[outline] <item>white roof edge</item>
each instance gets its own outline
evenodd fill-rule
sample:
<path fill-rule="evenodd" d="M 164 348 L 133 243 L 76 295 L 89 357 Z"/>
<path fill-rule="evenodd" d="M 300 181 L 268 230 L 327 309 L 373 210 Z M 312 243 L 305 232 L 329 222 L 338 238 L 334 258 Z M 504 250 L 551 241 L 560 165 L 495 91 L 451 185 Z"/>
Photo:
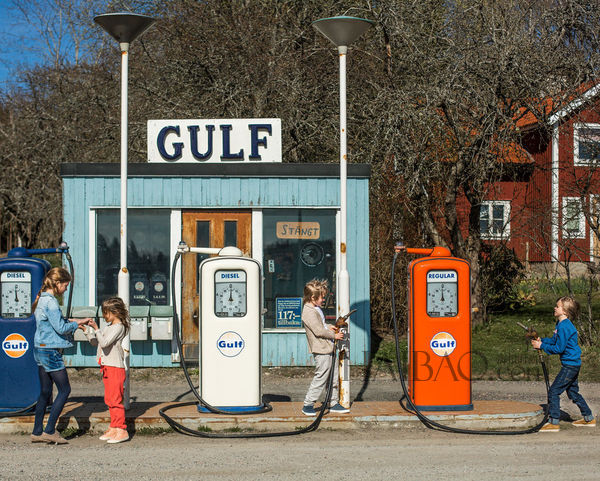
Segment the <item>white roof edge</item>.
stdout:
<path fill-rule="evenodd" d="M 592 98 L 596 96 L 600 91 L 600 83 L 589 89 L 574 101 L 570 102 L 567 106 L 553 114 L 549 119 L 550 125 L 553 125 L 574 111 L 587 101 Z"/>

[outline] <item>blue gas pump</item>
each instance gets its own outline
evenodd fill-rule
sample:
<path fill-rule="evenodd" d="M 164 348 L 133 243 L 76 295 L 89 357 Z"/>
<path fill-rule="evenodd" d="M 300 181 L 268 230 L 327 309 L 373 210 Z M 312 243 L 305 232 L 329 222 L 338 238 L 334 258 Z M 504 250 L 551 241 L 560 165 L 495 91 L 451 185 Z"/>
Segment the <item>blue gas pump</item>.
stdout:
<path fill-rule="evenodd" d="M 32 256 L 46 254 L 66 254 L 72 276 L 73 274 L 72 262 L 66 243 L 61 243 L 58 248 L 40 249 L 13 248 L 5 258 L 0 258 L 0 339 L 2 348 L 0 352 L 0 417 L 28 412 L 35 405 L 40 393 L 38 370 L 33 354 L 34 339 L 36 324 L 32 309 L 32 305 L 41 287 L 43 279 L 51 266 L 49 262 Z M 68 314 L 71 306 L 72 286 L 69 291 Z"/>

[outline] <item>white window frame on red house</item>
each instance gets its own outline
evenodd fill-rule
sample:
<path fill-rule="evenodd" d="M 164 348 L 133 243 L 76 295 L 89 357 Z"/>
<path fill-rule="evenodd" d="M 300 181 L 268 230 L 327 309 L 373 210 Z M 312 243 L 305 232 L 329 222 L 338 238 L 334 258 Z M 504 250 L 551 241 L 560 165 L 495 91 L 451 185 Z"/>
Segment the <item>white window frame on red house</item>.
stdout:
<path fill-rule="evenodd" d="M 600 161 L 600 124 L 596 123 L 576 123 L 573 127 L 573 137 L 574 141 L 573 148 L 574 166 L 584 166 L 597 165 Z M 579 159 L 579 146 L 582 136 L 580 132 L 585 129 L 592 129 L 595 131 L 593 135 L 597 138 L 598 146 L 598 156 L 594 159 Z"/>
<path fill-rule="evenodd" d="M 585 217 L 582 208 L 582 203 L 580 197 L 562 197 L 562 217 L 561 228 L 563 237 L 571 239 L 584 239 L 586 236 L 585 224 L 586 226 Z M 570 204 L 577 204 L 577 214 L 571 218 L 567 218 L 567 209 Z M 572 221 L 577 223 L 577 230 L 567 228 L 567 223 Z"/>
<path fill-rule="evenodd" d="M 493 219 L 493 206 L 503 206 L 502 221 L 502 231 L 490 232 L 489 228 L 487 233 L 482 231 L 480 233 L 482 239 L 497 240 L 502 239 L 506 239 L 510 237 L 510 221 L 511 201 L 507 200 L 486 200 L 481 203 L 480 210 L 480 219 L 482 219 L 482 214 L 487 212 L 488 226 L 493 227 L 494 223 L 494 220 L 500 220 L 500 218 Z"/>

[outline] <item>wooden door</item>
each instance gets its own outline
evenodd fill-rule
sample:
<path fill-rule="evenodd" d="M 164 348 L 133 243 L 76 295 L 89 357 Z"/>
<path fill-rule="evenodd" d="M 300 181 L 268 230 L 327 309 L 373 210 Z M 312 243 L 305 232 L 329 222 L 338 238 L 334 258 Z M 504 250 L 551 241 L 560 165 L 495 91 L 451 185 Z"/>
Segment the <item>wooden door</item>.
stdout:
<path fill-rule="evenodd" d="M 245 211 L 183 211 L 182 216 L 182 238 L 188 246 L 199 247 L 215 247 L 236 246 L 246 255 L 251 256 L 251 212 Z M 182 269 L 183 286 L 182 291 L 182 327 L 183 353 L 186 359 L 192 362 L 197 362 L 198 358 L 199 322 L 198 314 L 199 296 L 198 290 L 199 282 L 199 264 L 209 255 L 195 254 L 187 254 L 183 256 Z"/>

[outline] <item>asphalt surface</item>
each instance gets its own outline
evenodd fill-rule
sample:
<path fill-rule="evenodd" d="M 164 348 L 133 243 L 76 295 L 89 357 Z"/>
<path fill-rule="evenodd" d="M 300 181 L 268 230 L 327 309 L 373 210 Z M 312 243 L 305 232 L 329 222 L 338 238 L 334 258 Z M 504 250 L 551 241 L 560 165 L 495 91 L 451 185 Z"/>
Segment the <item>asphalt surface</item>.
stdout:
<path fill-rule="evenodd" d="M 600 432 L 597 428 L 575 428 L 568 421 L 578 417 L 576 408 L 568 400 L 562 399 L 563 419 L 560 432 L 513 436 L 485 436 L 450 434 L 428 430 L 424 426 L 351 430 L 322 428 L 315 432 L 297 436 L 263 439 L 204 439 L 156 431 L 136 432 L 128 443 L 107 445 L 91 434 L 72 433 L 67 446 L 30 444 L 29 433 L 0 434 L 0 480 L 104 480 L 108 479 L 153 480 L 320 480 L 358 479 L 381 480 L 564 480 L 600 480 L 600 459 L 598 455 Z M 186 382 L 179 370 L 149 370 L 132 371 L 131 390 L 134 402 L 193 400 Z M 263 394 L 273 401 L 301 401 L 311 379 L 311 370 L 290 370 L 273 368 L 263 370 Z M 512 399 L 540 404 L 545 401 L 544 382 L 474 381 L 472 398 L 484 400 Z M 366 382 L 363 375 L 354 376 L 351 382 L 351 398 L 365 401 L 392 401 L 400 398 L 399 382 L 390 373 L 376 373 Z M 98 369 L 70 370 L 73 399 L 98 401 L 103 393 Z M 600 384 L 582 383 L 581 390 L 596 415 L 600 406 Z"/>

